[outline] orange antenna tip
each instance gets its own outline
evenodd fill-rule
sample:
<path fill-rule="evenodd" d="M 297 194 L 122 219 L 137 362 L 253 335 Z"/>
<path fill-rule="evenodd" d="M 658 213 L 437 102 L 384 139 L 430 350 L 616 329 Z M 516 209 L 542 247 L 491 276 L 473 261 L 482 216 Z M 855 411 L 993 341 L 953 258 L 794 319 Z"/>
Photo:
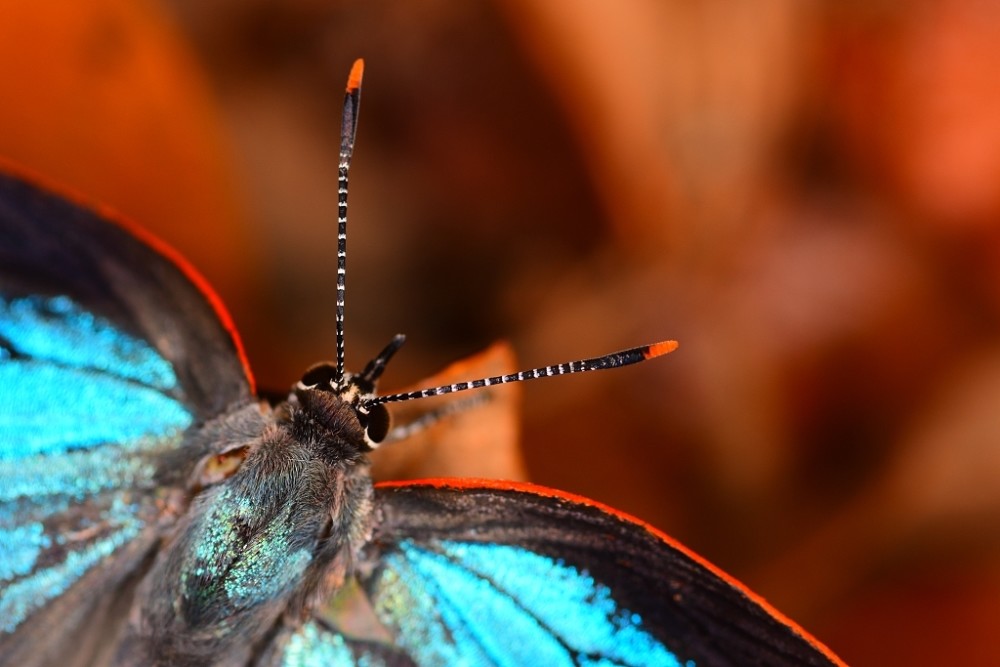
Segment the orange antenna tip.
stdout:
<path fill-rule="evenodd" d="M 649 345 L 644 355 L 644 359 L 650 359 L 670 353 L 677 349 L 679 345 L 677 341 L 673 340 L 669 340 Z"/>
<path fill-rule="evenodd" d="M 355 91 L 360 87 L 363 76 L 364 66 L 364 60 L 359 58 L 354 62 L 349 75 L 346 92 L 351 93 Z"/>

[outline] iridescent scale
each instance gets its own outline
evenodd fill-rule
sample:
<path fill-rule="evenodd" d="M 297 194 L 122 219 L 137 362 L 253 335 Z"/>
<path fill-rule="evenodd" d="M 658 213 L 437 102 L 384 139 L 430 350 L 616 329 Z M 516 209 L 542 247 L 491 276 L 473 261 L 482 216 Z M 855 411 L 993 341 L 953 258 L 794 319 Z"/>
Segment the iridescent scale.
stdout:
<path fill-rule="evenodd" d="M 31 297 L 11 298 L 0 295 L 0 631 L 13 632 L 31 613 L 66 592 L 90 570 L 112 560 L 116 551 L 137 538 L 156 511 L 149 494 L 156 490 L 157 457 L 176 449 L 193 416 L 170 392 L 177 382 L 171 366 L 145 343 L 122 332 L 65 297 Z"/>

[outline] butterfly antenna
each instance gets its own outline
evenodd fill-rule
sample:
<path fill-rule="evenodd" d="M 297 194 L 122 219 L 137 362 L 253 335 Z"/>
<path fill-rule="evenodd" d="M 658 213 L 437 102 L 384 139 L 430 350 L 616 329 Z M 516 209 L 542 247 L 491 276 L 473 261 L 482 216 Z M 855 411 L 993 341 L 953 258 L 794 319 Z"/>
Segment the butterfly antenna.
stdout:
<path fill-rule="evenodd" d="M 664 355 L 678 348 L 678 342 L 670 340 L 634 348 L 594 358 L 538 368 L 507 375 L 497 376 L 420 390 L 377 397 L 366 401 L 366 405 L 373 405 L 419 399 L 473 389 L 567 374 L 615 368 L 633 364 Z"/>
<path fill-rule="evenodd" d="M 368 364 L 359 376 L 361 380 L 369 384 L 374 385 L 383 373 L 388 362 L 397 351 L 398 351 L 405 341 L 405 336 L 402 334 L 397 334 L 383 350 L 373 359 Z"/>
<path fill-rule="evenodd" d="M 344 322 L 345 308 L 347 204 L 350 163 L 354 148 L 364 64 L 361 58 L 354 62 L 348 79 L 343 111 L 338 172 L 338 235 L 337 268 L 336 331 L 336 371 L 335 382 L 340 383 L 344 376 Z"/>

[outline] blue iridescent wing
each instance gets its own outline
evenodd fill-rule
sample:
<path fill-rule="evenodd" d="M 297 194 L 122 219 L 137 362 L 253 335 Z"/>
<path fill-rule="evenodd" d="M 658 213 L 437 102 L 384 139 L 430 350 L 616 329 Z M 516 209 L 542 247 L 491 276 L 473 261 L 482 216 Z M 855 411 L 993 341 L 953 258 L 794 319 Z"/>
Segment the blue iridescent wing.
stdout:
<path fill-rule="evenodd" d="M 0 173 L 0 664 L 44 664 L 54 656 L 99 654 L 125 604 L 115 594 L 133 585 L 134 574 L 155 546 L 173 510 L 171 490 L 180 487 L 210 446 L 205 434 L 193 439 L 189 427 L 251 400 L 252 392 L 236 338 L 192 273 L 117 223 L 16 177 Z"/>
<path fill-rule="evenodd" d="M 418 665 L 405 651 L 385 641 L 376 641 L 347 636 L 339 629 L 320 618 L 312 618 L 300 624 L 288 624 L 280 629 L 259 658 L 254 661 L 254 667 L 413 667 Z"/>
<path fill-rule="evenodd" d="M 840 665 L 834 655 L 731 578 L 651 528 L 591 502 L 532 486 L 458 481 L 377 486 L 376 526 L 359 579 L 380 628 L 359 633 L 338 625 L 339 613 L 322 614 L 284 640 L 289 647 L 284 664 L 324 664 L 316 656 L 337 654 L 343 659 L 360 653 L 381 635 L 420 665 Z"/>

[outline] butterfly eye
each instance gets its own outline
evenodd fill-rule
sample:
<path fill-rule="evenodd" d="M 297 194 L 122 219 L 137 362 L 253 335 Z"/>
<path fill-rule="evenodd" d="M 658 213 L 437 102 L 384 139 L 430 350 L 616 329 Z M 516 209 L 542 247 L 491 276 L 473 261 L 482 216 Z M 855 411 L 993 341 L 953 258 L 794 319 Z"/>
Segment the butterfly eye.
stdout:
<path fill-rule="evenodd" d="M 308 369 L 303 375 L 300 381 L 301 386 L 312 388 L 313 387 L 322 390 L 328 390 L 332 388 L 336 373 L 335 367 L 327 363 L 320 363 Z"/>
<path fill-rule="evenodd" d="M 382 405 L 377 405 L 367 408 L 367 411 L 358 410 L 358 418 L 365 430 L 367 438 L 373 443 L 380 443 L 386 436 L 389 430 L 390 422 L 390 416 L 386 407 Z"/>

